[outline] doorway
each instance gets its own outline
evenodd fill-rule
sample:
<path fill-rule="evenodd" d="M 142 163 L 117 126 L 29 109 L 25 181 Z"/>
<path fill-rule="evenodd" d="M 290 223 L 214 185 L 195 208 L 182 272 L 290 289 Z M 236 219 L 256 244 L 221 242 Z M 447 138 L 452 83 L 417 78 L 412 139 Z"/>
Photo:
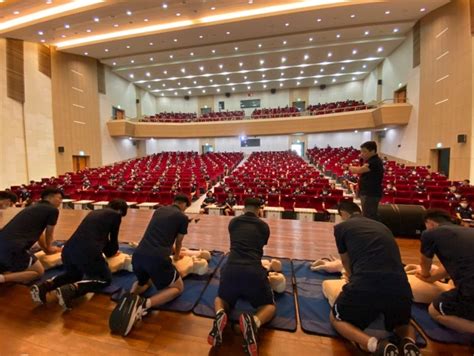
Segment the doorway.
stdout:
<path fill-rule="evenodd" d="M 450 161 L 450 148 L 442 148 L 444 149 L 439 149 L 437 150 L 438 154 L 438 172 L 443 174 L 447 177 L 449 177 Z"/>
<path fill-rule="evenodd" d="M 406 103 L 407 101 L 407 87 L 406 85 L 402 87 L 394 92 L 394 103 Z"/>
<path fill-rule="evenodd" d="M 73 171 L 76 172 L 82 170 L 87 167 L 89 167 L 89 156 L 73 156 Z"/>
<path fill-rule="evenodd" d="M 296 101 L 294 102 L 293 103 L 293 107 L 295 107 L 301 112 L 305 112 L 306 110 L 306 108 L 305 101 Z"/>
<path fill-rule="evenodd" d="M 207 145 L 202 145 L 202 152 L 203 154 L 210 153 L 214 152 L 214 147 L 212 145 L 206 144 Z"/>
<path fill-rule="evenodd" d="M 291 151 L 292 151 L 296 152 L 298 156 L 303 157 L 304 155 L 304 142 L 298 142 L 296 143 L 292 143 L 291 146 Z"/>

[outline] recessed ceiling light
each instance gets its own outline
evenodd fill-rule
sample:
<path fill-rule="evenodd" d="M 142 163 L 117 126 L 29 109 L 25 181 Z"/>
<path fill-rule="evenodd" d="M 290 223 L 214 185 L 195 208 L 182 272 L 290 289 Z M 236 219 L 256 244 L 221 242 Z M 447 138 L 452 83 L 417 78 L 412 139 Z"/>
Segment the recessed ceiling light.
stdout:
<path fill-rule="evenodd" d="M 127 45 L 126 48 L 129 49 L 130 49 L 130 45 Z"/>
<path fill-rule="evenodd" d="M 333 83 L 336 82 L 336 78 L 333 78 L 332 81 Z"/>
<path fill-rule="evenodd" d="M 311 43 L 313 41 L 313 37 L 310 37 L 309 40 Z"/>
<path fill-rule="evenodd" d="M 45 43 L 46 42 L 45 39 L 41 39 L 40 42 Z"/>
<path fill-rule="evenodd" d="M 353 49 L 352 54 L 354 55 L 358 53 L 357 49 Z"/>
<path fill-rule="evenodd" d="M 146 72 L 146 76 L 149 77 L 151 76 L 151 73 L 150 72 Z"/>
<path fill-rule="evenodd" d="M 328 56 L 327 54 L 328 57 L 332 57 L 332 52 L 328 52 Z"/>
<path fill-rule="evenodd" d="M 318 17 L 317 22 L 321 22 L 322 20 L 323 19 L 319 18 Z"/>
<path fill-rule="evenodd" d="M 19 15 L 20 13 L 20 11 L 16 11 L 18 10 L 14 11 L 13 12 L 14 15 Z"/>
<path fill-rule="evenodd" d="M 129 77 L 133 79 L 134 78 L 134 74 L 130 74 Z"/>
<path fill-rule="evenodd" d="M 64 26 L 67 30 L 68 28 L 69 30 L 70 26 L 69 24 L 65 24 Z"/>
<path fill-rule="evenodd" d="M 282 63 L 285 63 L 287 59 L 285 58 L 287 57 L 282 57 L 281 60 Z"/>
<path fill-rule="evenodd" d="M 364 35 L 366 35 L 366 36 L 370 34 L 370 31 L 366 31 L 365 30 Z"/>
<path fill-rule="evenodd" d="M 283 76 L 286 74 L 283 72 L 282 71 L 280 75 Z"/>
<path fill-rule="evenodd" d="M 154 61 L 154 58 L 152 57 L 149 58 L 150 61 Z"/>
<path fill-rule="evenodd" d="M 355 14 L 351 14 L 350 16 L 351 18 L 355 18 L 357 16 Z"/>
<path fill-rule="evenodd" d="M 64 34 L 60 36 L 63 38 L 64 38 L 68 37 Z"/>
<path fill-rule="evenodd" d="M 304 74 L 304 70 L 302 70 L 301 69 L 300 74 Z"/>
<path fill-rule="evenodd" d="M 109 52 L 109 49 L 105 48 L 107 49 L 104 49 L 105 52 Z"/>
<path fill-rule="evenodd" d="M 145 17 L 144 22 L 148 22 L 149 20 L 150 19 L 146 18 Z"/>
<path fill-rule="evenodd" d="M 386 13 L 384 14 L 388 15 L 392 12 L 389 10 L 388 10 L 384 12 Z"/>
<path fill-rule="evenodd" d="M 394 33 L 398 33 L 399 32 L 399 28 L 395 28 L 393 31 Z"/>
<path fill-rule="evenodd" d="M 211 7 L 211 9 L 213 12 L 216 8 L 215 7 Z"/>
<path fill-rule="evenodd" d="M 188 94 L 192 94 L 192 91 L 188 91 Z"/>
<path fill-rule="evenodd" d="M 150 89 L 151 87 L 151 85 L 146 86 Z"/>
<path fill-rule="evenodd" d="M 115 28 L 119 27 L 119 24 L 114 24 L 113 27 L 117 27 Z"/>
<path fill-rule="evenodd" d="M 232 87 L 231 90 L 234 91 L 235 91 L 235 87 Z"/>
<path fill-rule="evenodd" d="M 191 51 L 190 56 L 194 56 L 194 52 L 192 52 Z"/>
<path fill-rule="evenodd" d="M 307 54 L 304 55 L 304 60 L 305 60 L 309 59 L 309 55 Z"/>
<path fill-rule="evenodd" d="M 248 4 L 253 4 L 253 0 L 248 0 Z"/>
<path fill-rule="evenodd" d="M 130 16 L 132 15 L 132 11 L 128 10 L 127 9 L 126 13 L 129 17 Z"/>
<path fill-rule="evenodd" d="M 161 85 L 164 87 L 166 87 L 166 84 L 164 83 Z"/>
<path fill-rule="evenodd" d="M 132 59 L 130 62 L 132 64 L 136 62 Z"/>
<path fill-rule="evenodd" d="M 162 6 L 162 8 L 167 9 L 168 7 L 169 6 L 165 3 L 163 3 Z"/>
<path fill-rule="evenodd" d="M 318 82 L 318 80 L 314 80 L 314 84 L 317 84 Z"/>
<path fill-rule="evenodd" d="M 174 92 L 175 97 L 177 95 L 179 94 L 176 92 Z"/>
<path fill-rule="evenodd" d="M 366 69 L 367 67 L 366 63 L 365 65 L 364 63 L 363 68 Z"/>
<path fill-rule="evenodd" d="M 179 16 L 177 17 L 181 16 L 181 13 L 176 13 L 176 16 Z"/>
<path fill-rule="evenodd" d="M 99 17 L 94 17 L 93 20 L 95 22 L 99 22 L 100 21 Z"/>
<path fill-rule="evenodd" d="M 278 86 L 282 87 L 283 85 L 283 83 L 279 83 L 281 84 Z"/>
<path fill-rule="evenodd" d="M 262 78 L 265 78 L 267 76 L 264 74 L 262 74 Z"/>
<path fill-rule="evenodd" d="M 205 36 L 201 35 L 199 37 L 200 39 L 204 39 L 202 38 Z"/>
<path fill-rule="evenodd" d="M 117 66 L 115 65 L 118 63 L 114 62 L 112 64 L 113 66 Z"/>
<path fill-rule="evenodd" d="M 164 96 L 164 93 L 161 93 L 161 96 Z"/>
<path fill-rule="evenodd" d="M 213 79 L 208 80 L 211 82 L 209 83 L 213 83 Z"/>
<path fill-rule="evenodd" d="M 167 71 L 167 70 L 164 70 L 163 72 L 166 76 L 168 72 Z"/>
<path fill-rule="evenodd" d="M 199 69 L 200 71 L 204 71 L 204 67 L 202 66 L 200 66 Z"/>
<path fill-rule="evenodd" d="M 228 77 L 227 76 L 226 81 L 230 81 L 230 78 Z"/>
<path fill-rule="evenodd" d="M 296 85 L 298 86 L 302 83 L 299 82 L 297 82 Z"/>
<path fill-rule="evenodd" d="M 230 31 L 228 31 L 227 30 L 226 35 L 230 35 Z"/>
<path fill-rule="evenodd" d="M 260 65 L 262 65 L 266 62 L 262 59 L 259 61 Z"/>
<path fill-rule="evenodd" d="M 216 52 L 216 50 L 214 49 L 211 51 L 214 55 Z"/>
<path fill-rule="evenodd" d="M 197 81 L 193 81 L 193 84 L 197 84 Z"/>
<path fill-rule="evenodd" d="M 203 88 L 202 93 L 206 93 L 206 90 L 204 89 Z"/>
<path fill-rule="evenodd" d="M 320 71 L 321 73 L 324 72 L 324 68 L 321 68 Z"/>
<path fill-rule="evenodd" d="M 91 29 L 87 29 L 86 32 L 89 33 L 93 31 Z"/>
<path fill-rule="evenodd" d="M 247 86 L 247 89 L 250 90 L 251 88 L 251 86 Z"/>
<path fill-rule="evenodd" d="M 420 12 L 425 12 L 426 10 L 426 8 L 422 8 L 421 7 Z"/>
<path fill-rule="evenodd" d="M 285 23 L 285 27 L 288 27 L 290 24 L 289 23 Z"/>
<path fill-rule="evenodd" d="M 176 83 L 179 85 L 177 86 L 181 86 L 181 83 L 180 82 Z"/>
<path fill-rule="evenodd" d="M 287 43 L 287 41 L 285 39 L 283 42 L 283 45 L 286 45 Z"/>
<path fill-rule="evenodd" d="M 258 47 L 261 48 L 262 46 L 261 42 L 260 44 L 259 42 Z"/>
<path fill-rule="evenodd" d="M 243 62 L 239 62 L 239 66 L 242 67 L 243 66 Z"/>
<path fill-rule="evenodd" d="M 42 36 L 43 34 L 44 36 L 44 32 L 42 31 L 38 31 L 38 35 Z"/>
<path fill-rule="evenodd" d="M 153 42 L 149 42 L 149 45 L 152 46 L 155 44 Z"/>
<path fill-rule="evenodd" d="M 345 69 L 345 67 L 343 65 L 341 68 L 341 71 L 344 71 Z"/>
<path fill-rule="evenodd" d="M 218 92 L 220 92 L 220 89 L 218 88 L 215 90 Z"/>
<path fill-rule="evenodd" d="M 181 68 L 181 72 L 184 73 L 186 72 L 185 68 Z"/>
<path fill-rule="evenodd" d="M 358 130 L 354 130 L 354 133 L 358 133 Z"/>
<path fill-rule="evenodd" d="M 176 39 L 173 39 L 174 42 L 178 42 L 178 39 L 174 38 Z"/>
<path fill-rule="evenodd" d="M 219 68 L 222 69 L 223 69 L 223 64 L 219 64 Z"/>
<path fill-rule="evenodd" d="M 173 59 L 173 55 L 172 54 L 168 56 L 170 57 L 168 58 Z"/>
<path fill-rule="evenodd" d="M 352 80 L 355 81 L 356 79 L 356 77 L 352 77 Z"/>
<path fill-rule="evenodd" d="M 87 56 L 88 54 L 88 52 L 84 52 L 84 55 Z"/>
<path fill-rule="evenodd" d="M 268 87 L 267 86 L 265 83 L 263 86 L 264 89 Z"/>
<path fill-rule="evenodd" d="M 337 33 L 336 38 L 340 38 L 341 36 L 342 35 L 338 34 Z"/>
<path fill-rule="evenodd" d="M 48 4 L 52 4 L 53 1 L 51 0 L 47 0 L 46 3 L 46 4 L 50 5 Z M 0 2 L 4 2 L 2 1 L 0 1 Z"/>
<path fill-rule="evenodd" d="M 238 51 L 239 48 L 238 47 L 234 47 L 234 50 L 237 51 Z"/>
<path fill-rule="evenodd" d="M 378 53 L 379 51 L 379 53 L 383 51 L 384 50 L 383 47 L 379 47 L 377 50 Z"/>
<path fill-rule="evenodd" d="M 245 81 L 247 78 L 247 76 L 242 77 L 244 78 Z"/>

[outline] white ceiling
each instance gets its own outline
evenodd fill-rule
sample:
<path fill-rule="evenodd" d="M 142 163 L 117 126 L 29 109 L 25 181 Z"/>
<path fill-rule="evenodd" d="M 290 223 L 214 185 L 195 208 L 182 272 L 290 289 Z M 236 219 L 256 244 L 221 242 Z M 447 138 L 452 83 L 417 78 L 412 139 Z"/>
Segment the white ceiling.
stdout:
<path fill-rule="evenodd" d="M 177 21 L 189 21 L 189 24 L 173 29 L 116 37 L 107 40 L 75 44 L 59 48 L 66 52 L 93 57 L 110 66 L 115 73 L 156 95 L 164 96 L 207 95 L 228 92 L 252 92 L 274 88 L 290 88 L 339 83 L 363 79 L 387 56 L 401 44 L 415 23 L 429 12 L 449 2 L 449 0 L 369 0 L 349 1 L 317 7 L 318 1 L 281 1 L 247 0 L 243 1 L 207 0 L 159 1 L 138 0 L 134 1 L 107 1 L 10 29 L 0 32 L 2 36 L 52 44 L 72 40 L 89 41 L 93 36 Z M 0 3 L 0 19 L 5 21 L 70 2 L 53 0 L 48 5 L 46 0 L 5 1 Z M 204 17 L 260 8 L 260 15 L 207 23 L 201 21 Z M 269 6 L 289 4 L 297 8 L 302 3 L 309 3 L 310 7 L 268 14 Z"/>

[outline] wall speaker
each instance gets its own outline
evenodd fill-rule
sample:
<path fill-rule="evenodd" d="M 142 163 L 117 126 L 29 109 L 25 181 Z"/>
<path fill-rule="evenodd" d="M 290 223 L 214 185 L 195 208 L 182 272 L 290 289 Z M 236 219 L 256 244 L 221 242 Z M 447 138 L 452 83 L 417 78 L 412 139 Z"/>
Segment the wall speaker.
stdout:
<path fill-rule="evenodd" d="M 140 99 L 136 99 L 136 104 L 140 104 Z"/>
<path fill-rule="evenodd" d="M 225 97 L 229 98 L 231 95 L 231 93 L 227 92 L 226 94 L 225 92 Z"/>
<path fill-rule="evenodd" d="M 460 143 L 466 143 L 467 141 L 467 135 L 465 134 L 461 134 L 457 135 L 457 142 Z"/>
<path fill-rule="evenodd" d="M 276 89 L 274 88 L 273 88 L 270 90 L 271 94 L 275 94 L 276 93 Z"/>
<path fill-rule="evenodd" d="M 64 146 L 58 146 L 58 153 L 64 153 L 65 149 L 64 150 Z"/>
<path fill-rule="evenodd" d="M 320 85 L 320 90 L 325 90 L 327 86 L 325 84 L 321 84 L 323 85 Z"/>
<path fill-rule="evenodd" d="M 189 95 L 185 95 L 184 98 L 186 100 L 190 100 L 190 96 Z"/>
<path fill-rule="evenodd" d="M 377 82 L 378 85 L 382 85 L 383 81 L 382 83 L 382 79 L 379 79 Z"/>

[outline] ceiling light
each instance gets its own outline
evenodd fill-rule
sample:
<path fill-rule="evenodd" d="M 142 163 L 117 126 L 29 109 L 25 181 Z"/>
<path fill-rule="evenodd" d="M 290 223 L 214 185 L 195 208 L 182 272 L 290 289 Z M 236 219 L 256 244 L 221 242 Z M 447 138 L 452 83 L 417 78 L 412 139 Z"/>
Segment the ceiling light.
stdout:
<path fill-rule="evenodd" d="M 343 65 L 341 68 L 341 71 L 344 71 L 345 69 L 345 67 Z"/>
<path fill-rule="evenodd" d="M 46 3 L 46 4 L 50 5 L 48 4 L 52 4 L 53 1 L 51 0 L 47 0 Z M 2 1 L 4 0 L 0 1 L 0 2 L 4 2 Z"/>
<path fill-rule="evenodd" d="M 65 24 L 64 26 L 67 30 L 68 28 L 69 30 L 70 26 L 69 24 Z"/>
<path fill-rule="evenodd" d="M 314 80 L 314 84 L 318 84 L 318 80 Z"/>
<path fill-rule="evenodd" d="M 166 94 L 162 93 L 161 92 L 161 96 L 164 96 Z"/>
<path fill-rule="evenodd" d="M 41 39 L 40 42 L 45 43 L 46 42 L 45 39 Z"/>
<path fill-rule="evenodd" d="M 64 38 L 68 37 L 64 34 L 60 36 L 63 38 Z"/>
<path fill-rule="evenodd" d="M 283 83 L 279 83 L 281 84 L 278 86 L 282 87 L 283 85 Z"/>
<path fill-rule="evenodd" d="M 358 133 L 358 130 L 354 130 L 354 133 Z"/>
<path fill-rule="evenodd" d="M 228 77 L 227 76 L 226 81 L 230 81 L 230 78 Z"/>
<path fill-rule="evenodd" d="M 285 63 L 286 61 L 286 57 L 282 57 L 281 60 L 282 63 Z"/>
<path fill-rule="evenodd" d="M 352 77 L 352 80 L 355 81 L 356 79 L 356 77 Z"/>
<path fill-rule="evenodd" d="M 387 131 L 389 129 L 385 128 L 384 127 L 384 131 Z"/>
<path fill-rule="evenodd" d="M 163 3 L 162 6 L 163 9 L 167 9 L 168 7 L 169 6 L 165 3 Z"/>
<path fill-rule="evenodd" d="M 307 54 L 304 55 L 304 60 L 307 60 L 309 57 L 309 55 Z"/>
<path fill-rule="evenodd" d="M 218 92 L 220 92 L 220 89 L 218 88 L 215 90 Z"/>
<path fill-rule="evenodd" d="M 192 52 L 191 51 L 190 56 L 194 56 L 194 52 Z"/>
<path fill-rule="evenodd" d="M 266 62 L 262 59 L 259 61 L 260 65 L 262 65 Z"/>
<path fill-rule="evenodd" d="M 384 12 L 386 13 L 384 14 L 388 15 L 392 12 L 389 10 L 388 10 Z"/>
<path fill-rule="evenodd" d="M 355 18 L 357 16 L 355 14 L 351 14 L 350 16 L 351 18 Z"/>
<path fill-rule="evenodd" d="M 38 35 L 42 36 L 43 34 L 44 36 L 44 32 L 42 31 L 38 31 Z"/>
<path fill-rule="evenodd" d="M 211 51 L 214 55 L 216 52 L 216 50 L 214 49 Z"/>
<path fill-rule="evenodd" d="M 154 61 L 154 58 L 152 57 L 149 58 L 150 61 Z"/>
<path fill-rule="evenodd" d="M 253 0 L 248 0 L 248 4 L 253 4 Z"/>
<path fill-rule="evenodd" d="M 172 54 L 168 56 L 170 57 L 168 58 L 173 59 L 173 55 Z"/>
<path fill-rule="evenodd" d="M 166 84 L 164 83 L 161 85 L 164 87 L 166 87 Z"/>
<path fill-rule="evenodd" d="M 426 8 L 422 8 L 421 7 L 420 12 L 425 12 L 426 10 Z"/>
<path fill-rule="evenodd" d="M 366 36 L 370 34 L 370 32 L 369 31 L 365 31 L 364 34 L 365 36 L 366 34 Z"/>
<path fill-rule="evenodd" d="M 332 52 L 328 52 L 328 56 L 327 54 L 328 57 L 332 57 Z"/>
<path fill-rule="evenodd" d="M 234 50 L 237 51 L 238 51 L 239 48 L 238 47 L 234 47 Z"/>
<path fill-rule="evenodd" d="M 323 19 L 319 18 L 318 17 L 317 22 L 321 22 L 322 20 Z"/>
<path fill-rule="evenodd" d="M 311 43 L 313 41 L 313 37 L 310 37 L 309 40 Z"/>
<path fill-rule="evenodd" d="M 134 74 L 130 74 L 129 76 L 132 80 L 134 78 Z"/>
<path fill-rule="evenodd" d="M 120 26 L 118 24 L 114 24 L 113 27 L 117 27 L 116 28 Z"/>
<path fill-rule="evenodd" d="M 150 19 L 146 18 L 145 17 L 144 22 L 148 22 L 149 20 Z"/>
<path fill-rule="evenodd" d="M 149 42 L 149 45 L 152 46 L 155 44 L 153 42 Z"/>
<path fill-rule="evenodd" d="M 285 39 L 283 42 L 283 45 L 286 45 L 287 43 L 287 41 Z"/>
<path fill-rule="evenodd" d="M 248 79 L 247 78 L 247 76 L 244 76 L 244 80 Z"/>
<path fill-rule="evenodd" d="M 86 32 L 89 33 L 93 31 L 91 29 L 87 29 Z"/>
<path fill-rule="evenodd" d="M 201 35 L 199 37 L 200 39 L 204 39 L 202 38 L 205 36 Z"/>
<path fill-rule="evenodd" d="M 232 87 L 231 90 L 234 91 L 235 91 L 235 87 Z"/>
<path fill-rule="evenodd" d="M 117 66 L 115 65 L 118 63 L 114 62 L 112 64 L 113 66 Z"/>
<path fill-rule="evenodd" d="M 192 91 L 188 91 L 188 94 L 191 95 L 192 93 Z"/>
<path fill-rule="evenodd" d="M 105 48 L 107 49 L 104 49 L 105 52 L 109 52 L 109 49 Z"/>
<path fill-rule="evenodd" d="M 179 85 L 177 86 L 181 86 L 181 83 L 180 82 L 176 83 Z"/>
<path fill-rule="evenodd" d="M 332 81 L 333 83 L 336 82 L 336 78 L 333 78 Z"/>
<path fill-rule="evenodd" d="M 290 24 L 289 23 L 285 23 L 285 27 L 288 27 Z"/>
<path fill-rule="evenodd" d="M 175 97 L 177 95 L 179 94 L 176 92 L 174 92 Z"/>
<path fill-rule="evenodd" d="M 93 20 L 95 22 L 99 22 L 100 21 L 99 17 L 94 17 Z"/>
<path fill-rule="evenodd" d="M 193 85 L 194 83 L 196 86 L 197 82 L 198 81 L 193 81 Z"/>
<path fill-rule="evenodd" d="M 177 18 L 178 17 L 181 16 L 181 13 L 176 13 Z"/>
<path fill-rule="evenodd" d="M 304 74 L 304 70 L 302 70 L 301 69 L 300 74 Z"/>
<path fill-rule="evenodd" d="M 219 64 L 219 68 L 222 69 L 223 69 L 223 64 Z"/>
<path fill-rule="evenodd" d="M 151 87 L 151 85 L 146 86 L 150 89 Z"/>
<path fill-rule="evenodd" d="M 259 42 L 258 47 L 261 48 L 262 46 L 261 42 L 260 44 Z"/>
<path fill-rule="evenodd" d="M 281 76 L 284 76 L 286 74 L 283 72 L 281 72 Z"/>
<path fill-rule="evenodd" d="M 337 33 L 336 38 L 340 38 L 341 36 L 342 35 L 338 34 Z"/>
<path fill-rule="evenodd" d="M 227 30 L 226 35 L 230 35 L 230 32 L 228 31 Z"/>
<path fill-rule="evenodd" d="M 130 49 L 130 45 L 127 45 L 126 48 L 129 49 Z"/>
<path fill-rule="evenodd" d="M 378 53 L 379 51 L 379 53 L 383 51 L 384 50 L 383 47 L 379 47 L 377 50 Z"/>
<path fill-rule="evenodd" d="M 354 55 L 358 53 L 357 49 L 353 49 L 352 54 Z"/>
<path fill-rule="evenodd" d="M 321 68 L 320 71 L 321 73 L 324 72 L 324 68 Z"/>
<path fill-rule="evenodd" d="M 213 83 L 213 79 L 208 80 L 211 82 L 209 83 Z"/>
<path fill-rule="evenodd" d="M 206 93 L 206 90 L 204 89 L 203 88 L 202 93 Z"/>
<path fill-rule="evenodd" d="M 127 10 L 126 13 L 129 17 L 130 16 L 132 15 L 132 12 L 129 10 Z"/>
<path fill-rule="evenodd" d="M 251 86 L 247 86 L 247 89 L 250 90 L 251 88 Z"/>
<path fill-rule="evenodd" d="M 243 66 L 243 62 L 239 62 L 239 66 L 242 67 Z"/>
<path fill-rule="evenodd" d="M 268 87 L 267 86 L 265 83 L 263 86 L 264 89 Z"/>
<path fill-rule="evenodd" d="M 88 52 L 84 52 L 84 55 L 87 56 L 88 54 Z"/>
<path fill-rule="evenodd" d="M 211 9 L 213 12 L 216 8 L 215 7 L 211 7 Z"/>
<path fill-rule="evenodd" d="M 181 72 L 184 73 L 186 72 L 185 68 L 181 68 Z"/>
<path fill-rule="evenodd" d="M 166 69 L 165 71 L 164 69 L 163 74 L 167 75 L 167 73 L 168 73 Z"/>
<path fill-rule="evenodd" d="M 363 68 L 366 69 L 367 67 L 366 63 L 365 65 L 364 63 Z"/>
<path fill-rule="evenodd" d="M 299 82 L 297 82 L 296 85 L 298 86 L 302 83 Z"/>
<path fill-rule="evenodd" d="M 398 27 L 397 29 L 396 27 L 393 31 L 394 33 L 398 33 L 399 31 Z"/>
<path fill-rule="evenodd" d="M 173 39 L 174 42 L 178 42 L 178 39 L 174 38 L 176 39 Z"/>
<path fill-rule="evenodd" d="M 262 74 L 262 78 L 265 78 L 267 76 L 264 74 Z"/>
<path fill-rule="evenodd" d="M 20 11 L 13 11 L 14 16 L 15 15 L 19 15 L 20 13 Z"/>
<path fill-rule="evenodd" d="M 199 69 L 200 71 L 204 71 L 204 67 L 202 66 L 200 66 Z"/>
<path fill-rule="evenodd" d="M 150 72 L 146 72 L 146 76 L 149 77 L 151 76 L 151 73 Z"/>

